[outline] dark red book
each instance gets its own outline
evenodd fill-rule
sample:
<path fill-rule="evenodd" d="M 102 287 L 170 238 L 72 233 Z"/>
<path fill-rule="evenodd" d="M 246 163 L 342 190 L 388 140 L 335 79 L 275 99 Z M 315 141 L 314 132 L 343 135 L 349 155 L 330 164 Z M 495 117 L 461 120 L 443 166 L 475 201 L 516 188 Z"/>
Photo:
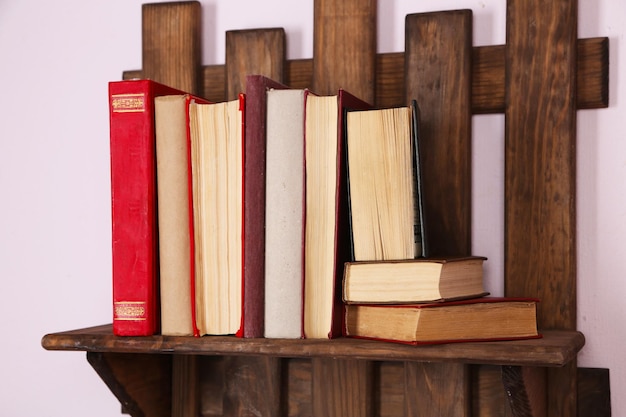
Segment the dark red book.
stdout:
<path fill-rule="evenodd" d="M 154 102 L 156 96 L 185 93 L 176 89 L 148 80 L 134 80 L 109 82 L 112 228 L 113 333 L 122 336 L 136 336 L 151 335 L 159 332 L 158 242 L 157 233 L 156 198 Z"/>
<path fill-rule="evenodd" d="M 264 337 L 265 265 L 265 217 L 266 185 L 265 181 L 266 163 L 266 140 L 267 90 L 272 89 L 286 89 L 286 86 L 262 75 L 247 75 L 246 80 L 245 138 L 244 193 L 244 268 L 243 273 L 244 287 L 243 310 L 243 337 L 247 338 Z"/>
<path fill-rule="evenodd" d="M 305 338 L 333 338 L 341 335 L 344 314 L 341 296 L 341 286 L 344 263 L 351 260 L 351 238 L 349 220 L 348 193 L 345 134 L 345 116 L 347 111 L 368 109 L 372 106 L 346 91 L 340 89 L 335 96 L 317 96 L 310 93 L 307 97 L 305 123 L 305 163 L 306 181 L 305 234 L 303 288 L 303 329 Z"/>
<path fill-rule="evenodd" d="M 346 304 L 346 317 L 344 331 L 345 336 L 417 345 L 466 342 L 527 339 L 542 337 L 537 328 L 537 299 L 527 298 L 482 297 L 466 300 L 434 303 L 393 305 L 369 304 Z"/>

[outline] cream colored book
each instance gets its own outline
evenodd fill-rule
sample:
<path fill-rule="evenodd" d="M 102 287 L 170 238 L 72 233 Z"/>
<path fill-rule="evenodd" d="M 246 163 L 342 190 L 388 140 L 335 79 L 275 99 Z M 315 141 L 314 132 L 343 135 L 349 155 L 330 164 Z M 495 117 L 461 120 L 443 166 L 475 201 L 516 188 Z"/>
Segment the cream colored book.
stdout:
<path fill-rule="evenodd" d="M 477 256 L 467 257 L 431 258 L 421 258 L 409 260 L 388 261 L 354 262 L 346 263 L 344 270 L 343 285 L 343 298 L 346 303 L 369 303 L 392 304 L 417 303 L 480 297 L 486 295 L 483 283 L 483 264 L 486 258 Z"/>
<path fill-rule="evenodd" d="M 304 119 L 305 99 L 308 91 L 304 89 L 270 89 L 267 94 L 267 112 L 266 189 L 265 236 L 266 240 L 265 269 L 265 310 L 264 337 L 269 338 L 302 338 L 302 291 L 303 269 L 304 219 Z"/>
<path fill-rule="evenodd" d="M 190 196 L 188 190 L 189 181 L 188 134 L 188 110 L 191 102 L 205 101 L 188 94 L 180 94 L 155 97 L 156 160 L 157 182 L 157 213 L 159 236 L 159 257 L 161 333 L 165 335 L 193 335 L 191 289 L 191 265 L 190 218 L 189 214 Z"/>
<path fill-rule="evenodd" d="M 243 233 L 243 151 L 244 139 L 243 122 L 244 96 L 238 99 L 226 102 L 207 104 L 191 104 L 190 109 L 191 157 L 192 166 L 195 278 L 195 299 L 196 321 L 199 335 L 241 334 L 242 319 Z"/>

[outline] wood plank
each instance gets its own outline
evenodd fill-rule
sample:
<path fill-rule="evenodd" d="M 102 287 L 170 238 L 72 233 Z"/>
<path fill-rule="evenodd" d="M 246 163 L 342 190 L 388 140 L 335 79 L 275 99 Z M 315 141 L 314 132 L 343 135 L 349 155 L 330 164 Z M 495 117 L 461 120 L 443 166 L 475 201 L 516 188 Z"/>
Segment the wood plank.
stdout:
<path fill-rule="evenodd" d="M 502 370 L 502 366 L 486 365 L 476 365 L 471 367 L 472 413 L 472 417 L 500 417 L 505 416 L 507 401 L 503 385 Z"/>
<path fill-rule="evenodd" d="M 604 108 L 608 107 L 609 93 L 609 71 L 608 67 L 609 57 L 609 39 L 606 37 L 599 37 L 577 42 L 577 109 L 585 109 Z"/>
<path fill-rule="evenodd" d="M 151 3 L 142 5 L 142 77 L 148 78 L 188 92 L 198 94 L 200 85 L 201 55 L 201 7 L 198 1 L 185 2 Z"/>
<path fill-rule="evenodd" d="M 434 363 L 429 364 L 411 363 L 405 363 L 405 417 L 434 416 L 470 416 L 470 401 L 469 366 L 465 365 Z"/>
<path fill-rule="evenodd" d="M 87 360 L 115 396 L 119 400 L 124 412 L 134 417 L 167 417 L 171 415 L 171 380 L 172 376 L 171 357 L 164 355 L 113 353 L 98 353 L 88 352 Z"/>
<path fill-rule="evenodd" d="M 540 0 L 509 0 L 507 7 L 506 89 L 505 134 L 505 294 L 509 296 L 531 296 L 541 298 L 538 308 L 538 322 L 542 328 L 576 329 L 576 185 L 575 153 L 576 143 L 576 126 L 577 0 L 557 0 L 547 3 Z M 561 368 L 549 371 L 546 379 L 547 399 L 545 405 L 540 401 L 532 402 L 531 407 L 535 415 L 576 416 L 576 360 Z"/>
<path fill-rule="evenodd" d="M 505 45 L 497 45 L 499 46 L 479 47 L 473 48 L 472 55 L 472 71 L 473 75 L 472 82 L 472 104 L 473 112 L 478 114 L 485 113 L 503 113 L 505 100 Z"/>
<path fill-rule="evenodd" d="M 312 89 L 316 94 L 325 95 L 336 94 L 339 88 L 343 88 L 369 103 L 373 103 L 375 74 L 377 0 L 314 0 L 314 29 Z M 313 416 L 345 416 L 364 417 L 371 414 L 371 363 L 367 361 L 330 359 L 326 357 L 312 359 L 312 406 Z"/>
<path fill-rule="evenodd" d="M 226 88 L 226 100 L 235 100 L 239 93 L 245 92 L 247 74 L 258 74 L 263 75 L 282 83 L 284 79 L 284 71 L 286 56 L 286 44 L 284 28 L 270 28 L 268 29 L 233 30 L 226 32 L 226 75 L 227 79 Z"/>
<path fill-rule="evenodd" d="M 264 356 L 230 356 L 208 357 L 201 356 L 198 360 L 201 377 L 200 388 L 200 415 L 204 417 L 223 416 L 249 416 L 253 415 L 272 416 L 284 415 L 281 405 L 281 359 Z"/>
<path fill-rule="evenodd" d="M 608 107 L 609 93 L 608 84 L 609 64 L 608 37 L 578 39 L 577 73 L 577 109 L 595 109 Z M 483 114 L 504 113 L 504 75 L 505 49 L 503 45 L 472 47 L 472 114 Z M 402 106 L 405 102 L 405 83 L 403 71 L 405 56 L 404 52 L 378 54 L 376 58 L 376 72 L 375 105 L 382 107 Z M 203 96 L 213 101 L 225 101 L 225 65 L 209 65 L 202 68 L 203 88 Z M 312 86 L 313 59 L 300 59 L 286 61 L 285 83 L 295 88 L 303 88 Z M 122 79 L 142 78 L 142 70 L 129 70 L 122 73 Z"/>
<path fill-rule="evenodd" d="M 291 417 L 300 416 L 312 416 L 312 365 L 310 359 L 304 359 L 298 358 L 296 359 L 283 359 L 285 373 L 283 374 L 286 385 L 285 390 L 288 394 L 283 396 L 283 405 L 287 411 L 286 415 Z"/>
<path fill-rule="evenodd" d="M 371 416 L 372 412 L 372 365 L 371 361 L 355 360 L 344 360 L 317 357 L 312 359 L 312 416 L 342 417 L 344 416 L 359 417 Z"/>
<path fill-rule="evenodd" d="M 447 255 L 467 255 L 471 253 L 471 76 L 472 10 L 451 11 L 408 15 L 406 19 L 406 45 L 405 49 L 406 101 L 417 99 L 421 113 L 421 144 L 427 242 L 430 248 L 430 256 Z"/>
<path fill-rule="evenodd" d="M 609 369 L 593 368 L 578 368 L 577 385 L 578 417 L 611 417 L 611 403 Z"/>
<path fill-rule="evenodd" d="M 545 417 L 547 408 L 546 381 L 546 368 L 530 367 L 518 367 L 504 366 L 502 370 L 502 380 L 509 402 L 508 415 L 515 417 Z"/>
<path fill-rule="evenodd" d="M 578 331 L 542 331 L 543 338 L 517 341 L 462 343 L 436 345 L 410 346 L 401 344 L 348 338 L 340 338 L 331 340 L 301 339 L 244 339 L 231 336 L 205 336 L 200 338 L 181 336 L 165 336 L 161 335 L 119 338 L 112 334 L 112 325 L 107 325 L 50 334 L 43 337 L 42 346 L 48 350 L 171 354 L 176 353 L 210 355 L 262 355 L 289 358 L 330 357 L 334 358 L 399 361 L 438 362 L 451 362 L 473 364 L 517 365 L 538 366 L 562 366 L 572 360 L 584 345 L 584 336 Z"/>
<path fill-rule="evenodd" d="M 505 133 L 506 137 L 506 193 L 505 287 L 508 296 L 533 296 L 541 299 L 538 308 L 539 325 L 543 328 L 576 329 L 576 319 L 575 168 L 576 124 L 575 88 L 576 82 L 575 60 L 576 54 L 576 1 L 562 0 L 551 2 L 548 7 L 541 1 L 514 0 L 509 2 L 507 31 L 509 42 L 507 53 L 508 90 Z"/>
<path fill-rule="evenodd" d="M 172 355 L 172 406 L 171 417 L 197 417 L 199 408 L 199 374 L 197 357 L 192 355 Z"/>
<path fill-rule="evenodd" d="M 335 94 L 339 88 L 343 88 L 369 103 L 374 103 L 376 43 L 376 32 L 377 4 L 376 0 L 315 0 L 314 5 L 314 32 L 312 89 L 318 94 L 325 95 Z"/>

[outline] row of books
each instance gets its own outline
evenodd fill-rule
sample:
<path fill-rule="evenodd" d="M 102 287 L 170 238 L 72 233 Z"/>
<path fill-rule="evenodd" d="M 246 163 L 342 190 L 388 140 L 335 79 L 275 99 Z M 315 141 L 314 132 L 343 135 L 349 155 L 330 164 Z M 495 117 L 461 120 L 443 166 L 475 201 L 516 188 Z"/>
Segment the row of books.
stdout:
<path fill-rule="evenodd" d="M 233 101 L 217 103 L 147 80 L 110 82 L 111 172 L 112 178 L 114 333 L 121 336 L 233 334 L 240 337 L 299 338 L 332 338 L 341 335 L 398 341 L 403 343 L 536 337 L 531 324 L 536 301 L 487 298 L 482 286 L 482 257 L 435 259 L 428 256 L 419 167 L 418 104 L 392 109 L 375 109 L 342 89 L 334 96 L 319 96 L 306 89 L 293 89 L 260 75 L 247 76 L 246 91 Z M 432 336 L 420 335 L 416 330 L 425 326 Z M 524 310 L 525 318 L 508 314 Z M 522 336 L 517 329 L 522 322 L 526 327 Z M 435 325 L 422 324 L 435 317 Z"/>

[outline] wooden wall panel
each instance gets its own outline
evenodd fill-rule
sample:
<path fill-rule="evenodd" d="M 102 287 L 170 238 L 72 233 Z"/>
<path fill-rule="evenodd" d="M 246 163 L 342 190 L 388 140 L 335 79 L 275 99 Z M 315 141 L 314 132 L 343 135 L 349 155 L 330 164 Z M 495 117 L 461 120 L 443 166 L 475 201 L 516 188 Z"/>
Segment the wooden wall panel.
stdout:
<path fill-rule="evenodd" d="M 467 255 L 471 253 L 471 70 L 472 44 L 472 10 L 427 13 L 410 15 L 406 17 L 406 45 L 405 49 L 406 103 L 413 99 L 417 100 L 421 114 L 420 134 L 422 160 L 427 242 L 430 248 L 430 256 L 447 255 Z"/>
<path fill-rule="evenodd" d="M 533 296 L 541 299 L 538 310 L 538 320 L 540 328 L 576 329 L 576 321 L 576 121 L 577 0 L 556 0 L 549 2 L 538 0 L 509 0 L 507 6 L 505 145 L 505 292 L 508 296 Z M 546 385 L 548 392 L 547 415 L 575 417 L 576 413 L 576 360 L 564 367 L 548 371 Z"/>
<path fill-rule="evenodd" d="M 284 29 L 280 28 L 265 29 L 237 30 L 226 32 L 226 100 L 235 100 L 240 92 L 245 92 L 246 76 L 250 74 L 258 74 L 263 75 L 282 83 L 284 79 L 284 71 L 286 59 L 286 42 Z"/>
<path fill-rule="evenodd" d="M 201 7 L 199 2 L 195 1 L 175 3 L 151 3 L 142 5 L 142 76 L 188 92 L 198 94 L 200 90 L 201 50 Z"/>
<path fill-rule="evenodd" d="M 324 95 L 335 94 L 339 88 L 343 88 L 370 104 L 374 102 L 376 45 L 377 5 L 376 0 L 315 0 L 314 5 L 314 38 L 312 87 L 314 92 Z"/>

